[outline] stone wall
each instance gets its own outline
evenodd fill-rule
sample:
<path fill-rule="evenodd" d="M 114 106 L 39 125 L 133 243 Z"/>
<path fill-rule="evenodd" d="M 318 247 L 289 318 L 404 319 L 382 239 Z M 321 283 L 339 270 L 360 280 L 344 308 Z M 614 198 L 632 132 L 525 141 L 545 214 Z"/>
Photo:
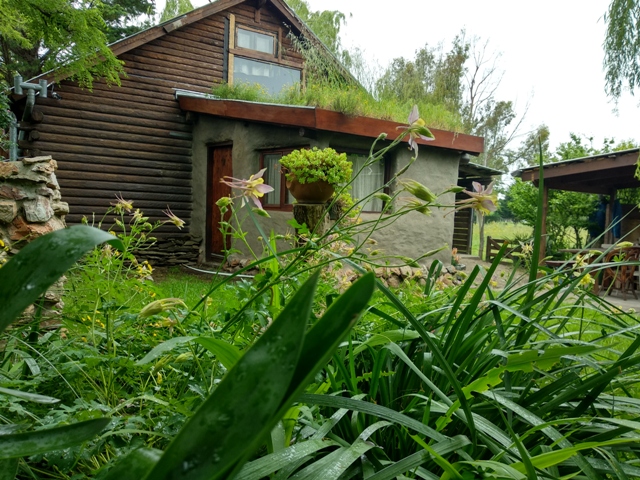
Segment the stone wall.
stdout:
<path fill-rule="evenodd" d="M 65 227 L 64 217 L 69 211 L 68 203 L 62 202 L 59 186 L 54 173 L 58 164 L 49 156 L 26 158 L 11 162 L 0 162 L 0 263 L 4 263 L 32 240 L 46 234 Z M 56 306 L 60 299 L 61 283 L 57 283 L 45 295 L 45 309 L 50 309 Z"/>

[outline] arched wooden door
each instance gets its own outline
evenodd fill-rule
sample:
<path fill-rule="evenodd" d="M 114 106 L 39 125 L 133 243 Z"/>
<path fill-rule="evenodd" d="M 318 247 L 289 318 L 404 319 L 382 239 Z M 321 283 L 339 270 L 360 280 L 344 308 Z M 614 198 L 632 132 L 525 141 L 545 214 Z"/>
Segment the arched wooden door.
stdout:
<path fill-rule="evenodd" d="M 221 254 L 223 250 L 229 246 L 229 238 L 226 239 L 226 244 L 221 232 L 219 223 L 223 220 L 219 209 L 216 203 L 220 198 L 231 194 L 231 188 L 225 184 L 221 183 L 221 179 L 225 176 L 232 176 L 233 172 L 232 163 L 232 145 L 222 145 L 209 147 L 209 155 L 207 173 L 207 230 L 206 247 L 207 260 L 211 260 L 212 254 Z M 224 221 L 228 221 L 230 217 L 230 212 L 226 213 Z"/>

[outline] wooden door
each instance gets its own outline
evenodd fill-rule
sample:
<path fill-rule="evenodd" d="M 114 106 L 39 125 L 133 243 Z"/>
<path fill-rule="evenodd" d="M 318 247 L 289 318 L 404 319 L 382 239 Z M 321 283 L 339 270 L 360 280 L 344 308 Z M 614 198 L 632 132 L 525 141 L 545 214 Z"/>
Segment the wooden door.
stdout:
<path fill-rule="evenodd" d="M 207 260 L 210 260 L 212 254 L 218 254 L 222 253 L 224 249 L 229 247 L 229 240 L 227 237 L 225 246 L 219 223 L 222 221 L 221 213 L 216 203 L 221 197 L 228 196 L 232 193 L 231 188 L 225 184 L 221 183 L 221 179 L 225 176 L 232 176 L 233 172 L 232 167 L 232 145 L 226 145 L 224 146 L 217 146 L 209 148 L 209 155 L 207 179 L 207 233 L 206 246 Z M 230 211 L 225 216 L 224 220 L 228 221 L 230 217 Z"/>

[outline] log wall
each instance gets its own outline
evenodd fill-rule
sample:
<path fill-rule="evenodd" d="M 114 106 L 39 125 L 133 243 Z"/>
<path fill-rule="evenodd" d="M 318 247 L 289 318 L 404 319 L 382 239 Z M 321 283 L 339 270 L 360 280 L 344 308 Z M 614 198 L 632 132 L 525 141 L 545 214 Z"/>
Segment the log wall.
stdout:
<path fill-rule="evenodd" d="M 92 91 L 79 88 L 74 82 L 62 81 L 54 87 L 60 98 L 38 98 L 34 118 L 39 123 L 31 125 L 28 139 L 20 143 L 24 155 L 51 155 L 58 160 L 58 178 L 64 200 L 70 204 L 67 224 L 79 224 L 84 216 L 100 218 L 119 194 L 139 208 L 153 221 L 167 219 L 162 212 L 169 206 L 174 213 L 186 221 L 186 227 L 178 233 L 173 225 L 162 226 L 157 232 L 158 244 L 149 252 L 156 262 L 170 264 L 196 260 L 201 238 L 190 236 L 189 229 L 192 205 L 192 126 L 187 115 L 178 108 L 174 88 L 208 93 L 213 84 L 223 82 L 224 39 L 225 19 L 234 14 L 236 24 L 272 31 L 282 29 L 281 44 L 282 58 L 302 64 L 301 56 L 294 52 L 279 12 L 263 7 L 257 16 L 255 8 L 247 2 L 230 8 L 173 31 L 120 55 L 125 64 L 126 77 L 119 88 L 97 80 Z"/>

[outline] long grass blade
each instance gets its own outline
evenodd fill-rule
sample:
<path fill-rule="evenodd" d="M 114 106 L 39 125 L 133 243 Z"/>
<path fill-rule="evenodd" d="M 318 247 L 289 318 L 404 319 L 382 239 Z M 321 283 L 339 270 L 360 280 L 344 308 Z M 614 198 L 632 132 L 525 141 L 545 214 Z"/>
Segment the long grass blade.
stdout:
<path fill-rule="evenodd" d="M 0 334 L 26 308 L 35 301 L 79 259 L 87 252 L 101 243 L 108 243 L 119 249 L 123 248 L 122 242 L 112 235 L 96 228 L 80 225 L 65 229 L 56 231 L 38 238 L 26 246 L 0 269 Z"/>
<path fill-rule="evenodd" d="M 43 430 L 16 434 L 0 435 L 0 460 L 33 455 L 67 448 L 84 442 L 92 438 L 105 428 L 111 419 L 105 418 L 101 418 L 69 425 Z"/>

